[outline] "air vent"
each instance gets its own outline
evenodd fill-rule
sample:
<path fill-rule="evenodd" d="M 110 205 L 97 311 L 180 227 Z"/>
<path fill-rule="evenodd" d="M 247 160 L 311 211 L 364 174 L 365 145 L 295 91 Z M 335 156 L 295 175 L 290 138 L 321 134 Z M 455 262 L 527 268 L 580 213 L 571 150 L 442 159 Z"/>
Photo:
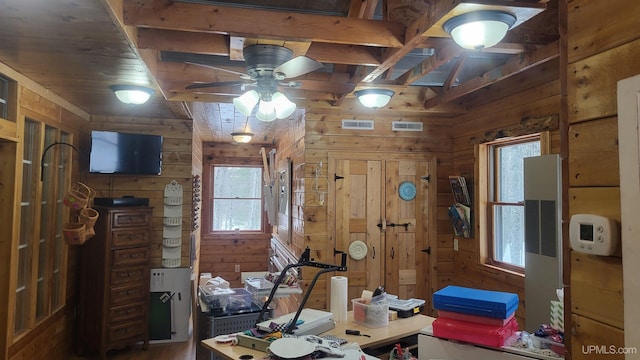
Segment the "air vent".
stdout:
<path fill-rule="evenodd" d="M 372 120 L 357 120 L 343 119 L 342 122 L 342 129 L 363 130 L 374 130 L 374 121 Z"/>
<path fill-rule="evenodd" d="M 396 121 L 393 121 L 392 124 L 392 130 L 395 131 L 423 131 L 423 123 L 421 122 Z"/>

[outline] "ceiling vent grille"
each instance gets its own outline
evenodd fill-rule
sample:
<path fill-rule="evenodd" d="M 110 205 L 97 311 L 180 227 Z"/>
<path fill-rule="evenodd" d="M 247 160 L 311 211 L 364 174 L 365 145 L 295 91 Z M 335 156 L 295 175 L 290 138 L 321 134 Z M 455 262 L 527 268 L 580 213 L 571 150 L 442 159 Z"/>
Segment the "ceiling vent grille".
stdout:
<path fill-rule="evenodd" d="M 374 130 L 374 121 L 372 120 L 357 120 L 343 119 L 342 122 L 342 129 L 361 130 Z"/>
<path fill-rule="evenodd" d="M 393 121 L 392 124 L 392 130 L 395 131 L 423 131 L 423 123 L 421 122 L 398 121 Z"/>

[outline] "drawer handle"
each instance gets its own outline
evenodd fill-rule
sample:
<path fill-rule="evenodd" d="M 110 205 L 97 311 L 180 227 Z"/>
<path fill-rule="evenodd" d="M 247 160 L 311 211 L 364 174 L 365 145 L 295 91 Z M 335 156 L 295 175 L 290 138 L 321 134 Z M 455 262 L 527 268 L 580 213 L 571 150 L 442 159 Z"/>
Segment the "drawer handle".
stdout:
<path fill-rule="evenodd" d="M 132 259 L 137 257 L 141 254 L 137 253 L 133 253 L 128 256 Z"/>

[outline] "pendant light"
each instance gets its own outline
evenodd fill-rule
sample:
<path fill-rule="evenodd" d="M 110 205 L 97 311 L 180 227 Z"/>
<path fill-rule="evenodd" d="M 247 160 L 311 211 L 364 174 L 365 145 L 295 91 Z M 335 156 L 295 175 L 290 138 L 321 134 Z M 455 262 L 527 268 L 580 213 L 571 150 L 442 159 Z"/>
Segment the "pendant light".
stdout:
<path fill-rule="evenodd" d="M 231 133 L 232 138 L 235 142 L 240 143 L 246 143 L 250 142 L 254 134 L 253 133 L 245 132 L 233 132 L 235 133 Z"/>

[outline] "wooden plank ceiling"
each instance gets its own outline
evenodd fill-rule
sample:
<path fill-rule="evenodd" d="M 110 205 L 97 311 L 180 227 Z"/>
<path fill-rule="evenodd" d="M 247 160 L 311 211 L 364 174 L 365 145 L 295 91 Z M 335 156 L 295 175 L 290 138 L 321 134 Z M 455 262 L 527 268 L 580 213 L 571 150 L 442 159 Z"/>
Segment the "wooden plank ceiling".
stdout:
<path fill-rule="evenodd" d="M 432 0 L 346 0 L 324 1 L 302 0 L 242 0 L 230 1 L 189 0 L 0 0 L 0 60 L 91 114 L 152 116 L 157 117 L 196 117 L 204 141 L 231 141 L 230 132 L 249 129 L 263 139 L 269 139 L 287 119 L 263 124 L 252 116 L 246 117 L 233 108 L 231 100 L 247 90 L 238 85 L 188 89 L 188 85 L 218 82 L 239 82 L 246 71 L 242 48 L 254 44 L 280 45 L 291 49 L 295 56 L 304 55 L 322 63 L 322 68 L 295 78 L 300 86 L 282 89 L 301 109 L 310 104 L 330 111 L 338 105 L 357 110 L 353 90 L 380 87 L 394 90 L 396 94 L 387 108 L 380 110 L 401 114 L 452 116 L 467 111 L 469 98 L 474 92 L 556 58 L 558 54 L 557 4 L 548 0 L 495 1 Z M 445 20 L 460 13 L 481 8 L 495 8 L 511 11 L 519 17 L 517 25 L 498 46 L 482 51 L 462 51 L 441 28 Z M 137 107 L 119 105 L 108 89 L 109 84 L 146 84 L 158 90 L 151 103 Z"/>

